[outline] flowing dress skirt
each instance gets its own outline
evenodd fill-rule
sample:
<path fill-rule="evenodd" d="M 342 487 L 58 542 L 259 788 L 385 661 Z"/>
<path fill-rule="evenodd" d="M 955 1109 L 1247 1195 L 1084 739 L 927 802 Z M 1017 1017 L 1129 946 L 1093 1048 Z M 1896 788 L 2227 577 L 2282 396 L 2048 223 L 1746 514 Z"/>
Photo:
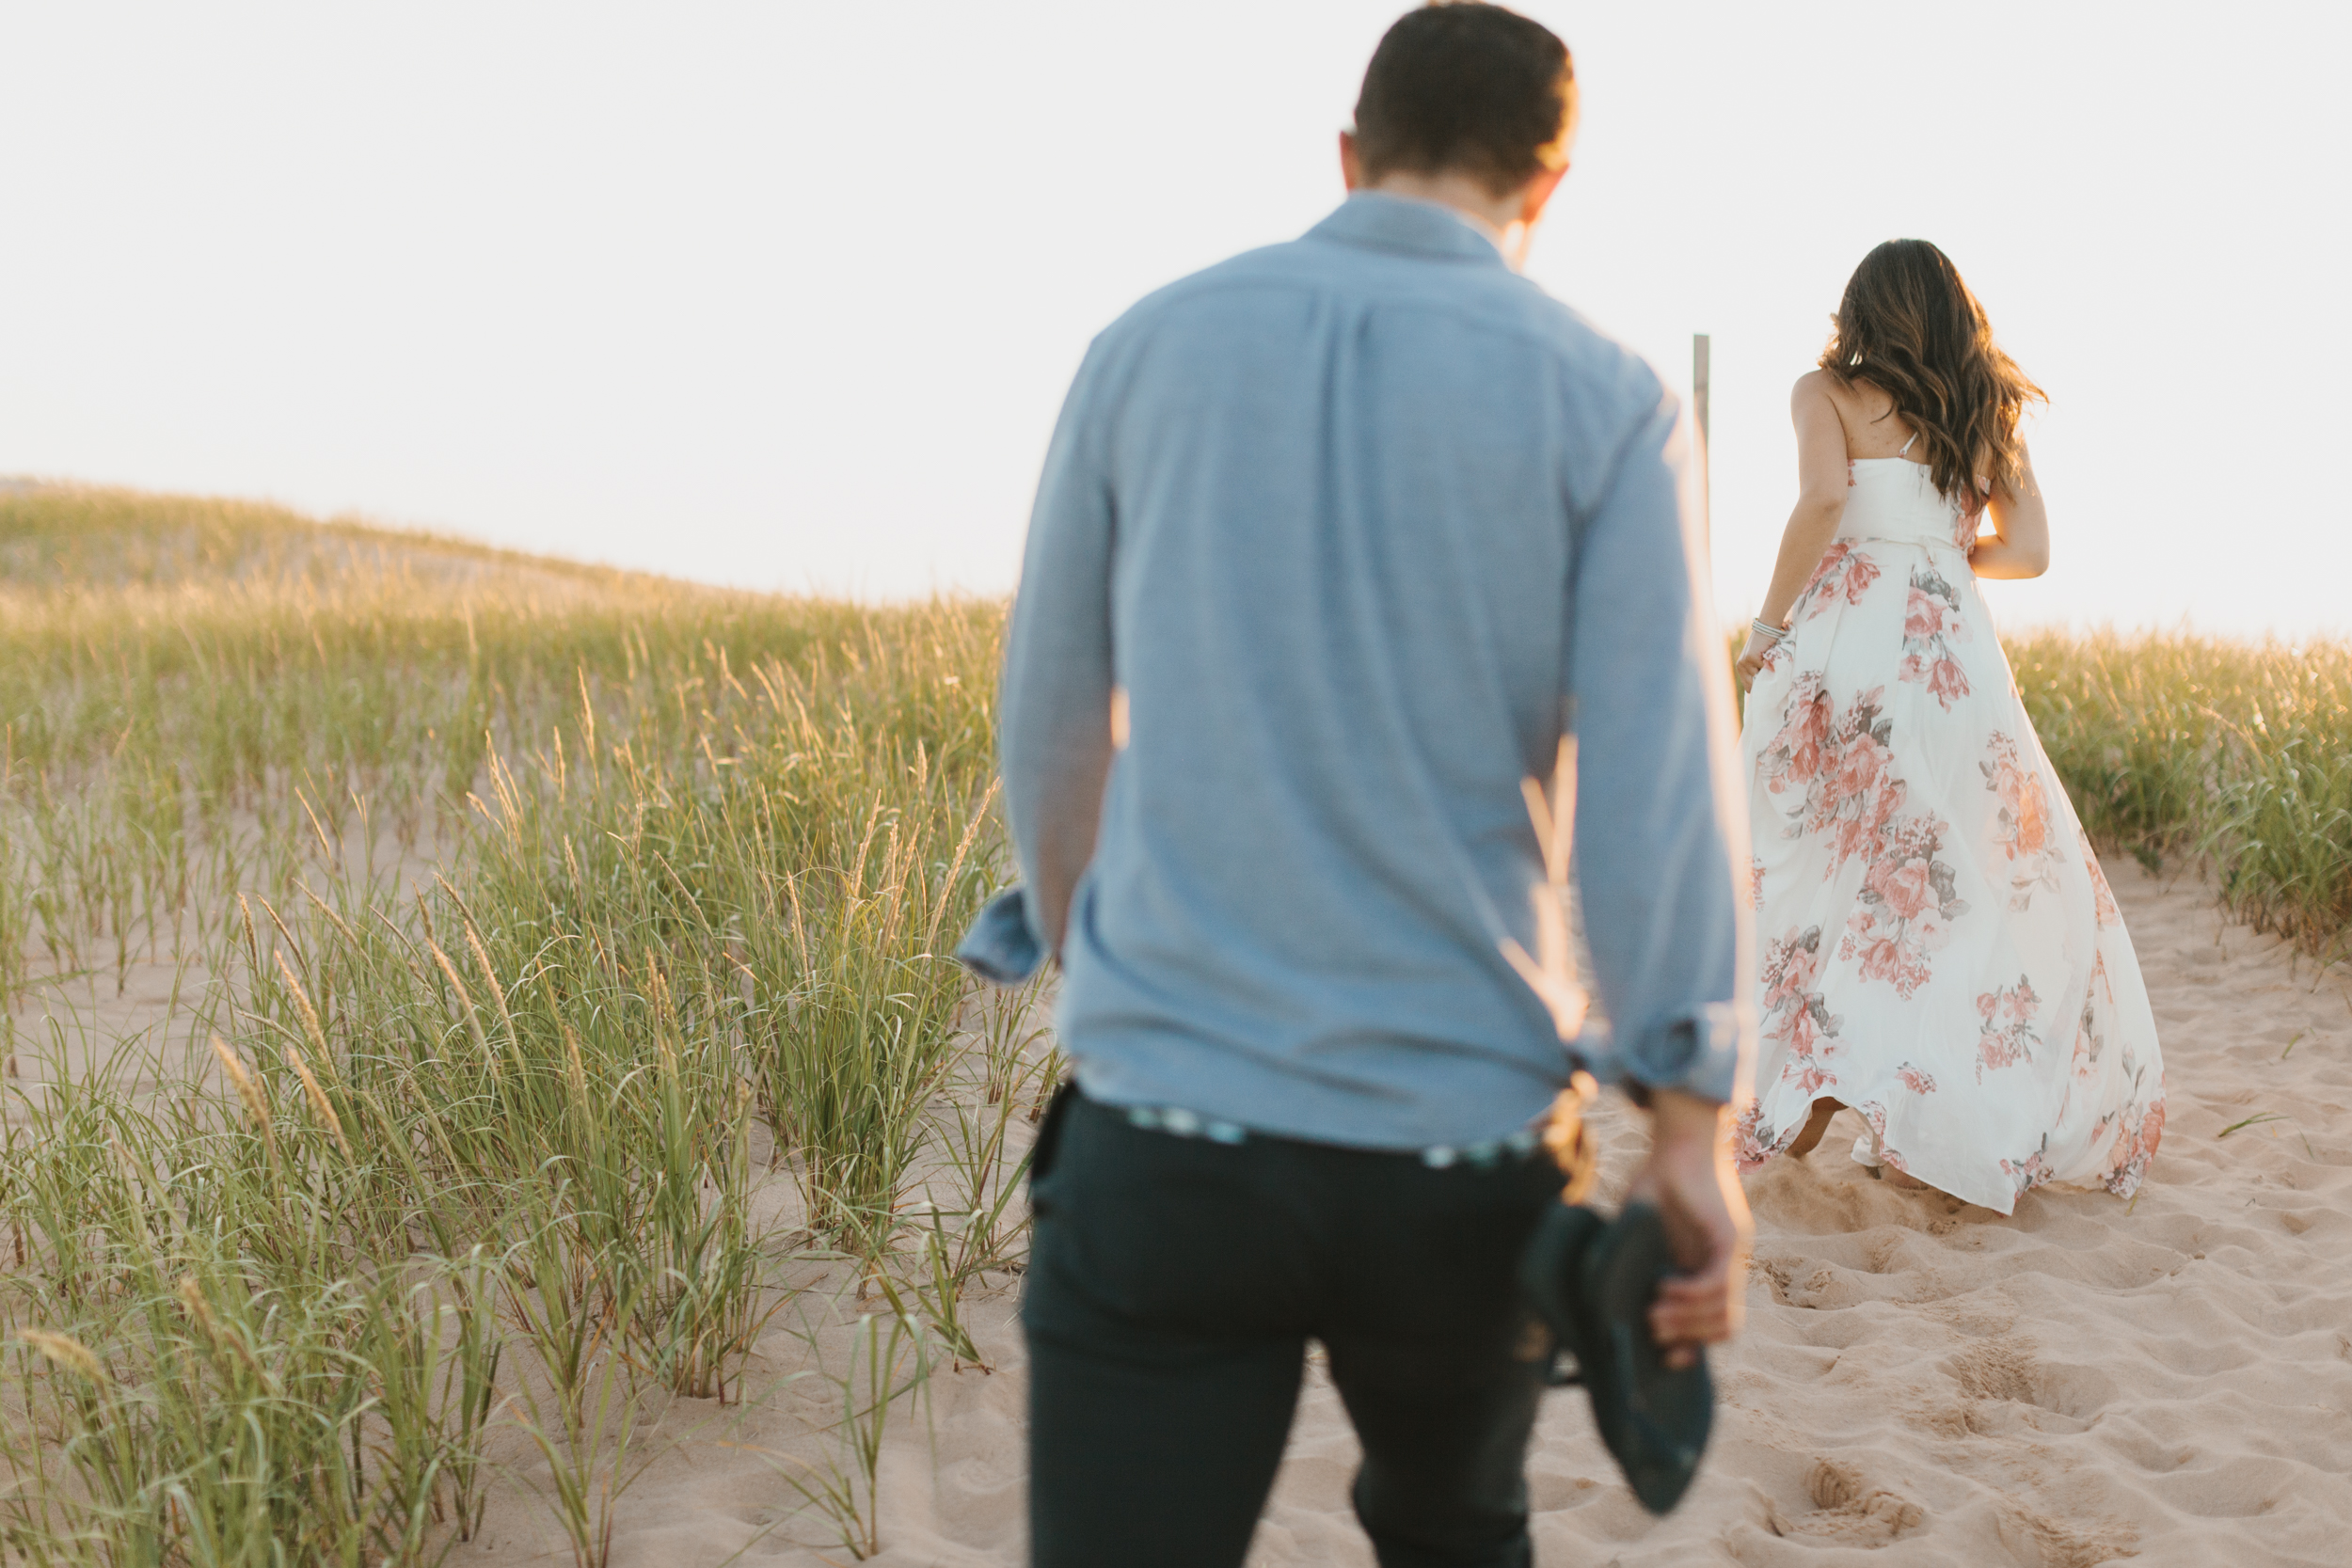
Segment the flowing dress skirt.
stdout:
<path fill-rule="evenodd" d="M 1738 1126 L 1741 1168 L 1754 1169 L 1794 1139 L 1820 1097 L 1856 1108 L 1873 1132 L 1854 1152 L 2004 1214 L 2031 1188 L 2048 1181 L 2096 1182 L 2128 1198 L 2146 1172 L 2164 1126 L 2163 1074 L 2154 1024 L 2134 950 L 2098 862 L 2029 721 L 1963 550 L 1931 526 L 1903 527 L 1899 506 L 1889 535 L 1840 537 L 1794 610 L 1794 629 L 1757 678 L 1747 702 L 1741 749 L 1752 794 L 1762 1033 L 1755 1099 Z"/>

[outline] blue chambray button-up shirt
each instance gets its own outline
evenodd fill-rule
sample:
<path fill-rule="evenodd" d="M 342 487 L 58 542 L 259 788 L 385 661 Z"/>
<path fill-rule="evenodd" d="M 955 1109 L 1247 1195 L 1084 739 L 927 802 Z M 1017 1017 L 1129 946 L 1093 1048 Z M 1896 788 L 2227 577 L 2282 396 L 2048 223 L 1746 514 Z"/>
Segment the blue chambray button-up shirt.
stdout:
<path fill-rule="evenodd" d="M 1049 448 L 1012 623 L 1002 695 L 1002 760 L 1013 834 L 1032 880 L 1056 783 L 1098 755 L 1113 688 L 1127 692 L 1129 742 L 1112 763 L 1095 851 L 1073 900 L 1057 1024 L 1085 1092 L 1108 1104 L 1175 1106 L 1268 1133 L 1377 1149 L 1465 1144 L 1508 1134 L 1543 1111 L 1574 1064 L 1546 1006 L 1505 958 L 1506 942 L 1532 952 L 1545 874 L 1521 781 L 1549 776 L 1565 730 L 1577 735 L 1576 861 L 1597 1005 L 1613 1025 L 1572 1044 L 1597 1074 L 1726 1100 L 1742 1088 L 1754 1027 L 1745 986 L 1744 813 L 1734 774 L 1726 661 L 1706 593 L 1678 407 L 1646 365 L 1510 269 L 1488 239 L 1442 206 L 1360 192 L 1301 239 L 1243 255 L 1150 295 L 1091 344 Z"/>

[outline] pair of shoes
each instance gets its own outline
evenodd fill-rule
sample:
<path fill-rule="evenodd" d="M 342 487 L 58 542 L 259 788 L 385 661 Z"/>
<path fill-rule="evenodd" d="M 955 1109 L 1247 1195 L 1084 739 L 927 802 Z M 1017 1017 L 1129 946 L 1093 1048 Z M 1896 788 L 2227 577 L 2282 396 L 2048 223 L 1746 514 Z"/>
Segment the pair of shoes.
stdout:
<path fill-rule="evenodd" d="M 1520 1281 L 1536 1311 L 1577 1368 L 1572 1375 L 1555 1370 L 1554 1383 L 1581 1383 L 1587 1391 L 1597 1430 L 1641 1504 L 1655 1515 L 1676 1507 L 1695 1477 L 1711 1428 L 1714 1390 L 1704 1354 L 1681 1370 L 1668 1370 L 1647 1323 L 1660 1281 L 1676 1271 L 1660 1214 L 1653 1205 L 1630 1203 L 1613 1223 L 1585 1207 L 1557 1203 L 1543 1217 L 1521 1259 Z"/>

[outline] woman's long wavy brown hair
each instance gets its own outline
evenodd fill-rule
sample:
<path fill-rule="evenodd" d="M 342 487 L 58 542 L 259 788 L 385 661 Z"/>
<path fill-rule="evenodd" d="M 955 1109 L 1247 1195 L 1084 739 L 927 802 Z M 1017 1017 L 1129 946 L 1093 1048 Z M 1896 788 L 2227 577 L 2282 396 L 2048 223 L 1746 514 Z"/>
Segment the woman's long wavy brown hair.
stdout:
<path fill-rule="evenodd" d="M 1918 433 L 1935 488 L 1972 514 L 1983 505 L 1979 476 L 1997 488 L 2018 483 L 2023 467 L 2018 423 L 2026 402 L 2047 398 L 1994 341 L 1985 312 L 1948 258 L 1930 241 L 1906 239 L 1884 242 L 1867 255 L 1848 282 L 1820 366 L 1848 388 L 1864 382 L 1888 394 L 1898 413 Z"/>

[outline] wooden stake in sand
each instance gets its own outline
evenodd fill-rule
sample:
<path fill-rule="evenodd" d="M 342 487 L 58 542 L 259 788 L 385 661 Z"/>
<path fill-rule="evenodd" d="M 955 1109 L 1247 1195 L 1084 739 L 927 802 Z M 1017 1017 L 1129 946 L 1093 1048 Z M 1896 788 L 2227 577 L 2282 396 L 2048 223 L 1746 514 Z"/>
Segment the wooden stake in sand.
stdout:
<path fill-rule="evenodd" d="M 1698 434 L 1697 469 L 1703 528 L 1711 541 L 1711 500 L 1709 466 L 1710 426 L 1710 360 L 1711 340 L 1708 334 L 1693 334 L 1692 400 Z"/>

